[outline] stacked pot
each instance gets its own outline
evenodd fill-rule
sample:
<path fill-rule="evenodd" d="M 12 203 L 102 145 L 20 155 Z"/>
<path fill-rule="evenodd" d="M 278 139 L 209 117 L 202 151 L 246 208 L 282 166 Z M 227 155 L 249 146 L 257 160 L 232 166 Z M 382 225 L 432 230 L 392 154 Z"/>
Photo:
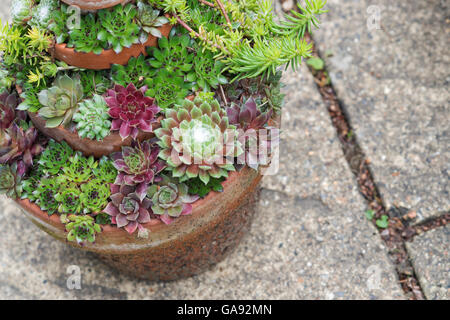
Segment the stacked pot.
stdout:
<path fill-rule="evenodd" d="M 172 280 L 197 274 L 209 268 L 224 258 L 239 242 L 242 237 L 248 230 L 252 219 L 254 204 L 257 197 L 261 173 L 245 166 L 241 171 L 231 173 L 223 185 L 223 193 L 212 192 L 203 199 L 196 201 L 193 205 L 192 215 L 181 217 L 168 226 L 157 219 L 143 226 L 149 231 L 147 238 L 141 238 L 110 225 L 104 226 L 95 243 L 89 243 L 81 246 L 73 242 L 69 243 L 84 250 L 95 252 L 105 261 L 125 273 L 141 278 L 156 280 Z M 109 69 L 114 64 L 126 65 L 131 57 L 147 54 L 146 47 L 157 45 L 157 38 L 150 35 L 147 42 L 143 44 L 137 44 L 123 50 L 118 54 L 111 50 L 105 50 L 100 54 L 77 52 L 63 44 L 54 46 L 54 57 L 72 66 L 96 70 Z M 56 128 L 47 128 L 43 119 L 36 114 L 29 113 L 31 119 L 36 128 L 45 135 L 59 141 L 65 141 L 75 150 L 81 151 L 86 157 L 92 155 L 97 158 L 121 150 L 122 146 L 131 145 L 131 138 L 123 140 L 119 135 L 112 133 L 101 141 L 80 138 L 76 132 L 72 132 L 61 126 Z M 57 215 L 49 215 L 29 200 L 18 200 L 18 203 L 33 223 L 57 239 L 66 242 L 66 230 Z M 66 4 L 79 6 L 83 10 L 97 10 L 112 7 L 128 0 L 63 0 Z M 136 140 L 147 140 L 153 138 L 155 134 L 140 132 Z M 168 36 L 172 27 L 169 23 L 159 28 L 163 36 Z"/>

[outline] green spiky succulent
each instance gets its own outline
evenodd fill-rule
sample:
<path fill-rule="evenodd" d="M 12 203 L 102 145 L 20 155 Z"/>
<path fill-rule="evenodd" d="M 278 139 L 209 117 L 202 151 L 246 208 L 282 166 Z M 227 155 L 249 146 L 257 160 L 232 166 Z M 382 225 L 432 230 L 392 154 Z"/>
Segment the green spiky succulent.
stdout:
<path fill-rule="evenodd" d="M 69 158 L 68 162 L 62 169 L 63 174 L 58 177 L 62 181 L 67 181 L 75 183 L 82 183 L 88 181 L 93 175 L 93 171 L 98 165 L 93 156 L 87 158 L 83 156 L 81 152 L 76 152 L 73 156 Z"/>
<path fill-rule="evenodd" d="M 188 95 L 192 87 L 191 84 L 184 81 L 183 77 L 178 76 L 169 74 L 167 70 L 163 69 L 158 72 L 157 77 L 145 79 L 145 83 L 149 89 L 147 90 L 146 95 L 152 97 L 156 100 L 158 106 L 162 109 L 172 106 L 177 103 L 182 103 L 183 99 Z"/>
<path fill-rule="evenodd" d="M 132 82 L 136 87 L 142 87 L 145 83 L 145 79 L 151 77 L 151 69 L 149 64 L 144 55 L 140 55 L 138 58 L 132 57 L 128 62 L 126 66 L 115 64 L 111 67 L 112 78 L 115 83 L 125 87 Z"/>
<path fill-rule="evenodd" d="M 79 108 L 73 117 L 73 121 L 77 123 L 76 129 L 80 137 L 91 139 L 102 140 L 110 134 L 111 123 L 108 113 L 109 109 L 103 97 L 99 95 L 95 94 L 92 99 L 85 100 L 79 104 Z"/>
<path fill-rule="evenodd" d="M 43 152 L 38 162 L 41 166 L 43 172 L 52 175 L 56 175 L 61 169 L 63 167 L 69 163 L 69 158 L 73 155 L 73 151 L 68 144 L 64 141 L 60 143 L 53 140 L 50 140 L 47 148 Z"/>
<path fill-rule="evenodd" d="M 21 198 L 23 199 L 27 199 L 33 202 L 37 200 L 37 196 L 33 193 L 38 187 L 43 175 L 42 167 L 38 164 L 35 164 L 28 175 L 28 178 L 22 180 L 22 194 Z"/>
<path fill-rule="evenodd" d="M 211 88 L 217 88 L 219 84 L 227 84 L 228 80 L 222 73 L 224 69 L 224 63 L 220 61 L 215 60 L 214 55 L 211 51 L 207 50 L 202 52 L 199 46 L 196 51 L 196 55 L 194 59 L 194 66 L 192 71 L 186 77 L 187 81 L 196 83 L 195 84 L 192 90 L 197 91 L 200 89 L 207 91 L 211 90 Z"/>
<path fill-rule="evenodd" d="M 61 213 L 79 214 L 82 210 L 82 203 L 80 199 L 81 194 L 79 189 L 75 187 L 70 187 L 62 191 L 62 192 L 55 195 L 55 199 L 59 204 L 58 211 Z"/>
<path fill-rule="evenodd" d="M 193 195 L 189 195 L 187 185 L 183 183 L 179 183 L 174 179 L 169 178 L 168 176 L 162 175 L 162 181 L 149 187 L 147 191 L 147 195 L 152 201 L 152 205 L 151 207 L 154 214 L 158 215 L 163 222 L 169 224 L 174 221 L 172 219 L 185 215 L 191 214 L 192 210 L 192 203 L 198 200 L 200 196 Z"/>
<path fill-rule="evenodd" d="M 104 184 L 114 183 L 116 179 L 117 175 L 117 170 L 114 166 L 112 160 L 105 156 L 99 160 L 98 165 L 93 171 L 96 178 L 104 182 Z"/>
<path fill-rule="evenodd" d="M 109 185 L 98 179 L 94 179 L 80 186 L 82 192 L 80 197 L 85 213 L 90 213 L 88 212 L 96 213 L 100 212 L 104 209 L 108 202 L 108 199 L 110 195 L 110 189 Z"/>
<path fill-rule="evenodd" d="M 186 183 L 189 189 L 189 194 L 193 195 L 197 195 L 203 198 L 208 195 L 211 191 L 219 192 L 223 192 L 223 188 L 222 183 L 225 179 L 226 178 L 222 177 L 217 179 L 215 178 L 210 178 L 209 182 L 205 185 L 200 179 L 200 178 L 189 179 Z"/>
<path fill-rule="evenodd" d="M 11 17 L 14 24 L 21 24 L 25 22 L 31 18 L 32 16 L 32 9 L 36 1 L 32 0 L 13 0 L 11 3 Z"/>
<path fill-rule="evenodd" d="M 37 188 L 33 193 L 36 198 L 36 202 L 42 210 L 47 211 L 48 215 L 52 215 L 57 212 L 60 203 L 56 200 L 56 196 L 61 185 L 57 178 L 47 178 L 41 180 Z"/>
<path fill-rule="evenodd" d="M 161 121 L 162 127 L 154 132 L 160 140 L 158 144 L 162 149 L 159 156 L 166 161 L 173 176 L 179 178 L 181 182 L 198 177 L 207 185 L 211 177 L 215 178 L 228 177 L 228 171 L 234 171 L 233 159 L 243 153 L 241 144 L 237 140 L 237 132 L 236 127 L 229 124 L 225 111 L 221 109 L 217 100 L 209 103 L 197 97 L 193 102 L 186 99 L 183 104 L 173 109 L 166 109 L 166 118 Z"/>
<path fill-rule="evenodd" d="M 67 126 L 69 125 L 75 112 L 76 112 L 78 103 L 80 102 L 83 97 L 83 90 L 79 75 L 75 75 L 73 79 L 66 75 L 62 75 L 57 77 L 51 88 L 41 91 L 38 95 L 40 103 L 44 106 L 39 111 L 39 115 L 46 120 L 46 127 L 53 128 L 60 125 Z"/>
<path fill-rule="evenodd" d="M 5 194 L 12 198 L 20 198 L 22 191 L 21 177 L 17 172 L 17 163 L 13 163 L 12 165 L 0 165 L 0 194 Z"/>
<path fill-rule="evenodd" d="M 107 225 L 111 224 L 111 217 L 106 213 L 100 213 L 95 216 L 96 223 L 102 225 Z"/>
<path fill-rule="evenodd" d="M 160 15 L 160 10 L 155 10 L 152 6 L 147 4 L 140 0 L 139 0 L 137 4 L 137 12 L 136 21 L 141 29 L 139 36 L 140 43 L 145 43 L 148 39 L 149 34 L 155 37 L 160 38 L 163 36 L 158 28 L 170 21 L 165 17 Z"/>
<path fill-rule="evenodd" d="M 66 224 L 66 230 L 68 231 L 67 240 L 70 241 L 75 241 L 79 244 L 83 244 L 87 242 L 94 243 L 96 234 L 101 232 L 101 228 L 99 224 L 95 223 L 95 219 L 90 216 L 86 216 L 71 215 L 66 218 L 70 221 Z"/>

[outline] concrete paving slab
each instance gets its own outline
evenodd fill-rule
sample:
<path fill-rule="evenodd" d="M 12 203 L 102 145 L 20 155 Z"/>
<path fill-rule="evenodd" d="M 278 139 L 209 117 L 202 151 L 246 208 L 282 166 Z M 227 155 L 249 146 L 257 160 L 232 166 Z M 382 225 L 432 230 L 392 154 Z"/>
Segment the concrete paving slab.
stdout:
<path fill-rule="evenodd" d="M 450 210 L 449 182 L 450 146 L 450 93 L 449 89 L 450 71 L 450 57 L 448 50 L 450 31 L 449 17 L 450 9 L 446 1 L 432 0 L 392 1 L 386 0 L 371 1 L 367 0 L 329 0 L 327 6 L 330 12 L 324 16 L 321 28 L 313 34 L 321 55 L 333 54 L 326 59 L 333 84 L 350 120 L 360 144 L 370 160 L 376 182 L 388 207 L 405 207 L 418 213 L 418 222 Z"/>
<path fill-rule="evenodd" d="M 449 254 L 450 232 L 450 226 L 448 225 L 424 233 L 415 237 L 413 241 L 406 243 L 406 246 L 412 261 L 416 274 L 427 299 L 438 300 L 450 300 L 450 258 Z"/>

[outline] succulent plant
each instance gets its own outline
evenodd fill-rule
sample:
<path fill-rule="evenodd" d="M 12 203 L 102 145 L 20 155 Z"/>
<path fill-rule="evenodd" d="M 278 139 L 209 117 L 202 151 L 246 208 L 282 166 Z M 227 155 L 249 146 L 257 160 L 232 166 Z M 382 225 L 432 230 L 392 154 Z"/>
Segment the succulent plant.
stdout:
<path fill-rule="evenodd" d="M 245 130 L 252 129 L 257 130 L 263 128 L 268 122 L 272 114 L 272 110 L 263 113 L 259 110 L 255 101 L 252 97 L 245 102 L 247 103 L 240 105 L 234 104 L 230 107 L 226 109 L 228 117 L 230 124 L 236 125 L 240 129 Z"/>
<path fill-rule="evenodd" d="M 21 24 L 30 19 L 32 15 L 32 9 L 36 1 L 32 0 L 13 0 L 11 3 L 11 15 L 13 23 L 17 24 Z"/>
<path fill-rule="evenodd" d="M 0 194 L 5 194 L 12 198 L 20 198 L 22 191 L 21 177 L 17 171 L 17 164 L 16 162 L 10 165 L 0 165 Z"/>
<path fill-rule="evenodd" d="M 201 89 L 208 91 L 212 88 L 217 88 L 219 84 L 228 84 L 228 79 L 222 74 L 225 66 L 223 62 L 214 59 L 214 55 L 211 51 L 207 50 L 203 52 L 199 46 L 196 51 L 196 55 L 194 59 L 193 69 L 186 77 L 187 81 L 191 82 L 195 82 L 193 89 L 195 92 Z"/>
<path fill-rule="evenodd" d="M 110 74 L 109 70 L 85 70 L 78 73 L 80 75 L 81 83 L 83 87 L 84 93 L 85 96 L 89 96 L 93 93 L 100 95 L 103 95 L 112 86 L 112 82 L 110 78 Z"/>
<path fill-rule="evenodd" d="M 161 121 L 162 128 L 155 130 L 156 136 L 161 140 L 157 143 L 162 149 L 158 156 L 168 163 L 168 168 L 174 177 L 178 177 L 182 183 L 188 179 L 199 177 L 206 185 L 211 177 L 215 178 L 228 177 L 228 171 L 234 171 L 233 160 L 243 152 L 240 144 L 237 140 L 236 126 L 229 125 L 225 111 L 221 109 L 217 100 L 209 103 L 197 97 L 193 102 L 186 99 L 183 104 L 175 109 L 166 109 L 166 118 Z"/>
<path fill-rule="evenodd" d="M 154 9 L 151 5 L 147 4 L 140 0 L 139 0 L 137 4 L 137 12 L 136 21 L 139 26 L 141 30 L 139 35 L 139 39 L 141 43 L 145 43 L 148 39 L 149 34 L 161 39 L 162 35 L 158 28 L 170 21 L 165 17 L 160 15 L 160 11 Z"/>
<path fill-rule="evenodd" d="M 97 167 L 93 169 L 94 174 L 96 178 L 102 181 L 106 184 L 112 183 L 116 180 L 117 174 L 117 169 L 115 168 L 112 160 L 105 156 L 103 156 L 99 161 Z"/>
<path fill-rule="evenodd" d="M 28 22 L 30 26 L 39 28 L 43 30 L 47 29 L 51 20 L 53 12 L 58 8 L 59 4 L 59 0 L 40 0 L 39 4 L 36 5 L 32 10 L 31 20 Z"/>
<path fill-rule="evenodd" d="M 32 202 L 36 201 L 37 198 L 35 194 L 33 193 L 38 187 L 43 175 L 42 169 L 38 163 L 36 163 L 30 171 L 27 178 L 22 180 L 21 184 L 22 188 L 22 193 L 21 198 L 23 199 L 27 199 Z"/>
<path fill-rule="evenodd" d="M 121 4 L 117 5 L 111 10 L 104 9 L 97 12 L 98 17 L 104 30 L 102 30 L 98 33 L 97 38 L 102 41 L 107 41 L 112 48 L 116 53 L 120 53 L 124 47 L 129 48 L 134 44 L 139 43 L 139 32 L 140 30 L 139 25 L 134 22 L 134 20 L 137 14 L 137 10 L 135 6 L 131 4 L 124 5 Z"/>
<path fill-rule="evenodd" d="M 181 104 L 186 97 L 189 93 L 193 85 L 184 81 L 184 77 L 172 74 L 170 74 L 166 69 L 161 69 L 155 77 L 145 79 L 145 83 L 149 88 L 146 94 L 149 96 L 154 97 L 158 105 L 163 109 L 173 106 L 175 104 Z"/>
<path fill-rule="evenodd" d="M 103 97 L 99 95 L 95 94 L 92 99 L 86 100 L 80 103 L 78 111 L 73 115 L 73 121 L 77 123 L 76 128 L 79 136 L 84 138 L 102 140 L 109 134 L 111 126 L 111 121 L 109 120 L 108 107 Z"/>
<path fill-rule="evenodd" d="M 66 225 L 66 230 L 68 231 L 67 240 L 70 241 L 75 241 L 79 244 L 83 244 L 87 242 L 93 243 L 95 241 L 95 237 L 96 233 L 101 233 L 101 228 L 99 224 L 95 223 L 95 219 L 90 216 L 86 215 L 82 216 L 74 215 L 70 215 L 66 218 L 70 221 Z"/>
<path fill-rule="evenodd" d="M 68 144 L 64 140 L 60 143 L 53 140 L 50 140 L 46 149 L 42 153 L 38 162 L 41 166 L 43 172 L 47 174 L 54 175 L 58 174 L 63 167 L 69 163 L 69 158 L 73 155 L 73 151 Z"/>
<path fill-rule="evenodd" d="M 111 126 L 111 130 L 118 130 L 121 137 L 125 139 L 131 135 L 134 140 L 137 136 L 140 130 L 147 132 L 153 132 L 152 123 L 156 121 L 156 115 L 161 109 L 154 103 L 154 99 L 145 96 L 147 89 L 146 85 L 138 90 L 133 84 L 129 84 L 126 88 L 119 85 L 115 85 L 114 89 L 110 89 L 107 93 L 106 102 L 110 109 L 109 114 L 113 120 Z"/>
<path fill-rule="evenodd" d="M 194 55 L 188 51 L 191 39 L 187 34 L 182 36 L 172 36 L 169 38 L 163 37 L 158 40 L 158 47 L 151 47 L 151 55 L 153 58 L 148 61 L 153 69 L 150 75 L 157 75 L 162 69 L 172 75 L 183 76 L 192 69 L 192 63 Z"/>
<path fill-rule="evenodd" d="M 7 70 L 2 66 L 0 66 L 0 92 L 8 91 L 11 87 L 15 80 L 12 76 L 11 78 L 9 71 Z"/>
<path fill-rule="evenodd" d="M 79 214 L 82 210 L 82 204 L 80 198 L 81 194 L 79 189 L 75 187 L 70 187 L 65 189 L 61 192 L 55 195 L 55 199 L 59 204 L 58 211 L 61 213 Z"/>
<path fill-rule="evenodd" d="M 48 215 L 52 215 L 57 211 L 59 207 L 59 203 L 56 199 L 60 185 L 59 181 L 55 178 L 46 178 L 41 180 L 37 189 L 33 193 L 36 198 L 36 202 L 40 207 L 43 211 L 47 211 Z"/>
<path fill-rule="evenodd" d="M 16 109 L 19 103 L 18 96 L 14 93 L 9 93 L 8 91 L 4 91 L 0 96 L 0 130 L 8 129 L 17 116 L 18 120 L 26 120 L 26 114 L 22 111 Z"/>
<path fill-rule="evenodd" d="M 136 185 L 136 193 L 141 200 L 145 197 L 146 191 L 150 183 L 161 180 L 157 175 L 167 166 L 162 160 L 158 159 L 160 148 L 149 141 L 145 141 L 141 143 L 135 141 L 132 147 L 122 147 L 122 151 L 114 154 L 113 153 L 114 165 L 119 172 L 116 179 L 115 184 L 120 185 L 126 184 L 131 186 Z"/>
<path fill-rule="evenodd" d="M 141 54 L 138 58 L 131 57 L 126 66 L 115 64 L 111 67 L 112 79 L 117 85 L 126 86 L 132 82 L 135 86 L 140 86 L 144 85 L 146 79 L 151 77 L 150 73 L 151 69 L 145 56 Z"/>
<path fill-rule="evenodd" d="M 76 51 L 81 52 L 88 53 L 92 52 L 98 55 L 102 53 L 108 46 L 106 39 L 99 39 L 98 35 L 105 31 L 100 20 L 96 20 L 96 16 L 92 13 L 89 13 L 83 17 L 80 22 L 80 27 L 71 31 L 70 30 L 69 39 L 67 42 L 67 46 L 71 48 L 75 48 Z M 66 18 L 62 23 L 67 23 L 67 18 L 63 14 L 60 19 Z M 58 41 L 63 41 L 65 40 L 63 36 L 57 38 Z M 64 34 L 69 34 L 66 30 L 61 33 Z"/>
<path fill-rule="evenodd" d="M 146 196 L 141 200 L 137 194 L 134 186 L 124 185 L 121 186 L 113 184 L 111 186 L 111 201 L 103 211 L 111 216 L 112 223 L 117 225 L 118 228 L 124 227 L 127 232 L 131 234 L 135 232 L 137 229 L 141 230 L 145 228 L 141 225 L 150 222 L 150 211 L 151 201 Z"/>
<path fill-rule="evenodd" d="M 202 198 L 203 198 L 208 195 L 211 191 L 219 192 L 223 192 L 223 188 L 222 183 L 226 179 L 223 177 L 217 179 L 215 178 L 210 178 L 209 182 L 205 185 L 198 177 L 196 178 L 190 179 L 186 181 L 186 185 L 188 186 L 189 190 L 189 194 L 193 195 L 197 195 Z"/>
<path fill-rule="evenodd" d="M 37 135 L 37 131 L 35 127 L 29 125 L 24 121 L 19 125 L 14 122 L 10 125 L 10 127 L 4 130 L 0 130 L 0 163 L 3 164 L 9 163 L 14 160 L 19 161 L 18 168 L 19 175 L 23 175 L 27 169 L 33 165 L 33 157 L 41 153 L 44 148 L 36 141 Z"/>
<path fill-rule="evenodd" d="M 152 201 L 151 208 L 154 214 L 159 216 L 162 221 L 166 224 L 172 223 L 174 219 L 182 215 L 189 215 L 192 211 L 192 203 L 199 199 L 199 195 L 189 195 L 187 185 L 183 183 L 178 183 L 173 179 L 171 179 L 163 174 L 161 183 L 151 185 L 147 191 L 147 195 Z"/>
<path fill-rule="evenodd" d="M 75 183 L 83 183 L 88 181 L 93 176 L 95 168 L 97 168 L 98 164 L 95 160 L 93 156 L 87 158 L 83 156 L 81 152 L 75 152 L 75 154 L 69 158 L 68 163 L 66 163 L 62 169 L 63 174 L 58 177 L 61 181 L 67 181 Z"/>
<path fill-rule="evenodd" d="M 90 213 L 88 212 L 96 213 L 101 212 L 106 205 L 107 205 L 110 194 L 110 190 L 109 185 L 105 183 L 99 179 L 94 179 L 86 183 L 81 185 L 81 190 L 82 192 L 80 198 L 84 209 L 84 213 Z"/>
<path fill-rule="evenodd" d="M 106 213 L 103 212 L 98 214 L 95 217 L 96 223 L 102 225 L 110 225 L 111 223 L 111 216 L 110 216 Z"/>
<path fill-rule="evenodd" d="M 245 145 L 245 164 L 256 170 L 257 170 L 260 164 L 268 164 L 268 158 L 273 145 L 272 140 L 277 143 L 277 137 L 275 137 L 271 129 L 267 124 L 272 114 L 272 108 L 263 113 L 259 110 L 254 99 L 250 98 L 243 104 L 241 106 L 234 104 L 229 108 L 227 108 L 227 112 L 230 123 L 235 125 L 241 130 L 239 139 L 242 144 Z M 265 128 L 267 130 L 264 135 L 260 135 Z"/>
<path fill-rule="evenodd" d="M 77 106 L 83 97 L 83 90 L 79 76 L 74 76 L 73 79 L 66 75 L 62 75 L 57 77 L 51 88 L 41 91 L 38 95 L 40 103 L 44 106 L 39 111 L 39 115 L 46 120 L 46 127 L 54 128 L 60 125 L 67 126 L 71 121 L 73 116 L 77 109 Z"/>

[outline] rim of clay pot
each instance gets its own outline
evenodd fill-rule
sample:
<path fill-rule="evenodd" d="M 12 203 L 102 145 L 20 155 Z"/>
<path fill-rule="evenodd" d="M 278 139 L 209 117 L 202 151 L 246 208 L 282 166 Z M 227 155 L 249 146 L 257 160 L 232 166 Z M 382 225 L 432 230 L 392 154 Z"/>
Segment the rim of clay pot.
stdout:
<path fill-rule="evenodd" d="M 55 44 L 52 50 L 55 58 L 68 64 L 68 65 L 85 69 L 100 70 L 110 69 L 113 64 L 126 65 L 132 57 L 138 58 L 142 54 L 147 57 L 146 47 L 153 47 L 157 46 L 158 38 L 150 34 L 148 34 L 148 40 L 143 44 L 139 43 L 133 45 L 129 48 L 125 48 L 118 54 L 112 49 L 104 50 L 98 55 L 92 52 L 86 53 L 82 52 L 78 52 L 73 48 L 67 47 L 67 44 Z M 173 27 L 169 22 L 158 28 L 162 35 L 166 37 L 168 36 Z M 171 15 L 165 14 L 166 18 Z"/>
<path fill-rule="evenodd" d="M 84 156 L 94 156 L 95 158 L 99 158 L 110 155 L 111 153 L 120 151 L 122 146 L 130 146 L 132 142 L 131 136 L 123 140 L 120 136 L 118 132 L 112 132 L 101 141 L 79 137 L 77 130 L 71 131 L 62 126 L 59 126 L 55 128 L 47 128 L 45 125 L 45 120 L 36 113 L 28 112 L 28 114 L 34 126 L 43 134 L 59 142 L 66 141 L 71 148 L 77 151 L 81 151 Z M 151 139 L 155 137 L 154 132 L 145 132 L 140 130 L 136 140 L 142 141 Z M 152 123 L 152 131 L 160 128 L 160 122 L 163 117 L 159 116 L 156 121 Z M 185 98 L 192 101 L 195 97 L 195 95 L 191 95 Z"/>
<path fill-rule="evenodd" d="M 124 4 L 131 1 L 132 0 L 60 0 L 63 2 L 69 5 L 77 6 L 84 10 L 97 10 L 102 9 L 109 8 L 121 3 Z"/>
<path fill-rule="evenodd" d="M 261 172 L 245 167 L 240 171 L 231 172 L 226 180 L 222 182 L 223 190 L 222 192 L 211 191 L 207 196 L 193 203 L 192 215 L 181 216 L 168 226 L 158 219 L 154 219 L 150 222 L 142 225 L 149 233 L 149 238 L 137 238 L 137 232 L 129 234 L 121 228 L 111 225 L 102 225 L 102 232 L 96 235 L 96 242 L 83 244 L 82 247 L 89 250 L 99 252 L 103 251 L 120 250 L 134 251 L 156 246 L 174 239 L 182 233 L 201 227 L 202 224 L 212 220 L 223 210 L 227 208 L 232 204 L 239 204 L 243 198 L 249 193 L 254 191 L 262 178 Z M 26 199 L 16 199 L 15 201 L 18 205 L 31 220 L 34 223 L 44 230 L 60 240 L 64 240 L 67 234 L 64 224 L 62 224 L 58 215 L 54 214 L 50 216 L 36 204 Z M 69 242 L 72 246 L 81 247 L 78 243 Z M 211 214 L 212 210 L 216 210 L 216 214 Z M 203 220 L 199 225 L 198 219 Z M 240 190 L 237 194 L 236 190 Z"/>

